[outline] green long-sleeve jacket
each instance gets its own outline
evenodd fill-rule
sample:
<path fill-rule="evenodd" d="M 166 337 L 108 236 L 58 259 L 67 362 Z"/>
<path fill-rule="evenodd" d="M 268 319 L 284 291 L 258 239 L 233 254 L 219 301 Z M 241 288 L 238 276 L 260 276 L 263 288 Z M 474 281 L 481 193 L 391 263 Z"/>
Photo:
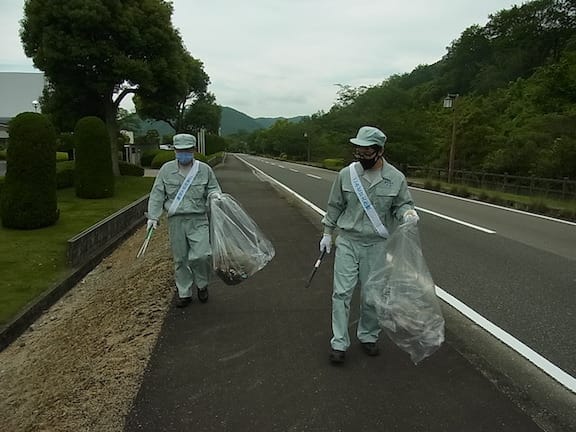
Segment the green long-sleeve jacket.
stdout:
<path fill-rule="evenodd" d="M 162 214 L 163 210 L 168 211 L 180 188 L 185 179 L 185 175 L 179 172 L 178 167 L 178 162 L 175 160 L 166 163 L 162 166 L 158 173 L 149 196 L 148 209 L 148 218 L 158 220 Z M 207 197 L 212 192 L 222 192 L 211 166 L 195 159 L 194 164 L 199 164 L 198 172 L 177 209 L 174 215 L 195 214 L 205 214 L 207 211 Z"/>
<path fill-rule="evenodd" d="M 350 177 L 350 165 L 340 171 L 332 187 L 327 206 L 327 211 L 322 221 L 325 234 L 332 234 L 335 229 L 339 228 L 339 234 L 352 239 L 375 240 L 380 238 L 363 208 L 353 188 Z M 368 181 L 363 178 L 364 170 L 360 165 L 356 163 L 358 175 L 366 192 L 380 219 L 390 233 L 394 230 L 407 210 L 414 208 L 414 204 L 404 175 L 392 165 L 385 161 L 381 171 L 381 178 L 374 184 L 370 185 Z"/>

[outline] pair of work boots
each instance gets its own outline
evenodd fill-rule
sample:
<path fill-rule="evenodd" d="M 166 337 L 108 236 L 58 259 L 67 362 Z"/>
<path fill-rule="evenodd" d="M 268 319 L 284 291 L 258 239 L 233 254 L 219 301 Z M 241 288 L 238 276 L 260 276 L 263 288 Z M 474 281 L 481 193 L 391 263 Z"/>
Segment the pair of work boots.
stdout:
<path fill-rule="evenodd" d="M 366 342 L 361 344 L 364 351 L 367 355 L 372 356 L 379 356 L 379 348 L 375 342 Z M 345 351 L 343 351 L 332 349 L 330 355 L 330 359 L 331 363 L 336 364 L 342 364 L 345 360 Z"/>
<path fill-rule="evenodd" d="M 208 301 L 209 295 L 208 291 L 208 287 L 202 289 L 197 288 L 197 292 L 198 298 L 201 303 L 205 303 Z M 192 301 L 192 297 L 185 297 L 183 298 L 178 298 L 176 302 L 176 307 L 179 308 L 183 308 L 189 305 Z"/>

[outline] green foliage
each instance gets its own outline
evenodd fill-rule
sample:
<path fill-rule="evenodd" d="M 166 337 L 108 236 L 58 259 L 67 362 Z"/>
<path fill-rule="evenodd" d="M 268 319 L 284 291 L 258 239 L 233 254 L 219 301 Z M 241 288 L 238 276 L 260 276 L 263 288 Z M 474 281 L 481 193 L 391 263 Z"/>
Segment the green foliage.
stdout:
<path fill-rule="evenodd" d="M 140 157 L 140 162 L 143 167 L 151 167 L 154 157 L 160 153 L 165 151 L 166 150 L 162 150 L 158 149 L 159 150 L 147 150 L 143 151 Z"/>
<path fill-rule="evenodd" d="M 144 168 L 143 168 L 139 166 L 122 161 L 119 162 L 120 174 L 123 176 L 131 176 L 140 177 L 144 175 Z"/>
<path fill-rule="evenodd" d="M 62 4 L 48 0 L 27 0 L 24 5 L 24 17 L 21 23 L 21 39 L 26 55 L 33 59 L 34 65 L 43 72 L 50 83 L 50 90 L 43 99 L 43 110 L 51 115 L 62 131 L 69 131 L 81 117 L 96 116 L 106 121 L 111 148 L 115 150 L 118 130 L 117 112 L 121 99 L 134 92 L 140 102 L 167 109 L 178 106 L 179 101 L 188 95 L 191 82 L 188 70 L 193 59 L 184 47 L 179 33 L 173 26 L 171 20 L 173 9 L 171 2 L 154 0 L 124 0 L 120 1 L 94 0 L 87 2 L 66 2 Z M 117 173 L 117 153 L 113 150 L 110 154 Z"/>
<path fill-rule="evenodd" d="M 195 159 L 203 162 L 207 162 L 208 160 L 208 156 L 206 156 L 200 153 L 195 153 L 194 158 L 195 156 Z"/>
<path fill-rule="evenodd" d="M 21 229 L 33 229 L 45 227 L 52 225 L 58 220 L 59 212 L 57 207 L 56 190 L 56 133 L 49 119 L 39 113 L 20 113 L 9 123 L 9 137 L 7 155 L 7 170 L 0 205 L 0 212 L 3 227 Z"/>
<path fill-rule="evenodd" d="M 340 158 L 338 159 L 324 159 L 323 162 L 323 167 L 329 169 L 335 170 L 339 170 L 343 168 L 345 166 L 344 159 Z"/>
<path fill-rule="evenodd" d="M 64 152 L 56 152 L 56 162 L 59 162 L 68 161 L 69 157 L 68 158 L 68 153 Z"/>
<path fill-rule="evenodd" d="M 5 150 L 0 150 L 0 160 L 6 160 L 7 151 Z"/>
<path fill-rule="evenodd" d="M 225 138 L 217 135 L 211 134 L 206 134 L 205 138 L 206 142 L 206 153 L 210 155 L 216 153 L 221 152 L 226 150 L 227 142 Z"/>
<path fill-rule="evenodd" d="M 72 161 L 68 161 L 62 162 L 56 164 L 56 189 L 62 189 L 74 186 L 74 171 L 75 163 L 72 159 Z"/>
<path fill-rule="evenodd" d="M 112 169 L 110 142 L 106 127 L 103 121 L 96 117 L 85 117 L 78 122 L 74 132 L 76 152 L 75 177 L 75 186 L 77 196 L 81 198 L 106 198 L 114 195 L 114 175 Z"/>
<path fill-rule="evenodd" d="M 167 162 L 175 159 L 175 155 L 173 151 L 163 150 L 162 150 L 154 157 L 151 163 L 151 168 L 156 169 L 158 169 Z"/>

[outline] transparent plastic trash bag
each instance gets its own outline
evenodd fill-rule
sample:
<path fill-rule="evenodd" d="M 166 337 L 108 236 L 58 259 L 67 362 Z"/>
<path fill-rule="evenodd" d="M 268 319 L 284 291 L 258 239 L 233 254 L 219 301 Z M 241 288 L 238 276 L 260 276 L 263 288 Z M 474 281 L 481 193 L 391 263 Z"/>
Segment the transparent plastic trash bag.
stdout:
<path fill-rule="evenodd" d="M 415 365 L 435 352 L 444 341 L 444 320 L 435 290 L 435 286 L 422 253 L 417 224 L 400 224 L 387 241 L 385 263 L 371 273 L 366 286 L 369 302 L 375 305 L 379 323 L 382 329 L 397 346 L 409 354 Z"/>
<path fill-rule="evenodd" d="M 229 285 L 236 285 L 247 279 L 271 261 L 275 254 L 275 250 L 272 244 L 265 236 L 256 224 L 234 198 L 228 194 L 222 193 L 212 193 L 209 198 L 210 216 L 210 241 L 212 250 L 213 268 L 218 277 Z"/>

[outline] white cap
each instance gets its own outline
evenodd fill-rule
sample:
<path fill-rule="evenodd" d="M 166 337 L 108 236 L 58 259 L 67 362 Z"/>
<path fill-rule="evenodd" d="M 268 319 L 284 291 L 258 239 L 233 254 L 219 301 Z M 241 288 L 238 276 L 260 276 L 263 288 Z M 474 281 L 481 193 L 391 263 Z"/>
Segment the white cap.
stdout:
<path fill-rule="evenodd" d="M 368 146 L 379 145 L 377 146 L 383 147 L 387 139 L 386 135 L 381 131 L 374 127 L 368 126 L 364 126 L 359 129 L 356 137 L 350 139 L 350 142 L 356 145 L 365 147 Z"/>
<path fill-rule="evenodd" d="M 181 133 L 183 134 L 177 134 L 173 136 L 173 141 L 174 149 L 179 150 L 191 149 L 196 147 L 196 139 L 192 134 L 187 134 Z"/>

